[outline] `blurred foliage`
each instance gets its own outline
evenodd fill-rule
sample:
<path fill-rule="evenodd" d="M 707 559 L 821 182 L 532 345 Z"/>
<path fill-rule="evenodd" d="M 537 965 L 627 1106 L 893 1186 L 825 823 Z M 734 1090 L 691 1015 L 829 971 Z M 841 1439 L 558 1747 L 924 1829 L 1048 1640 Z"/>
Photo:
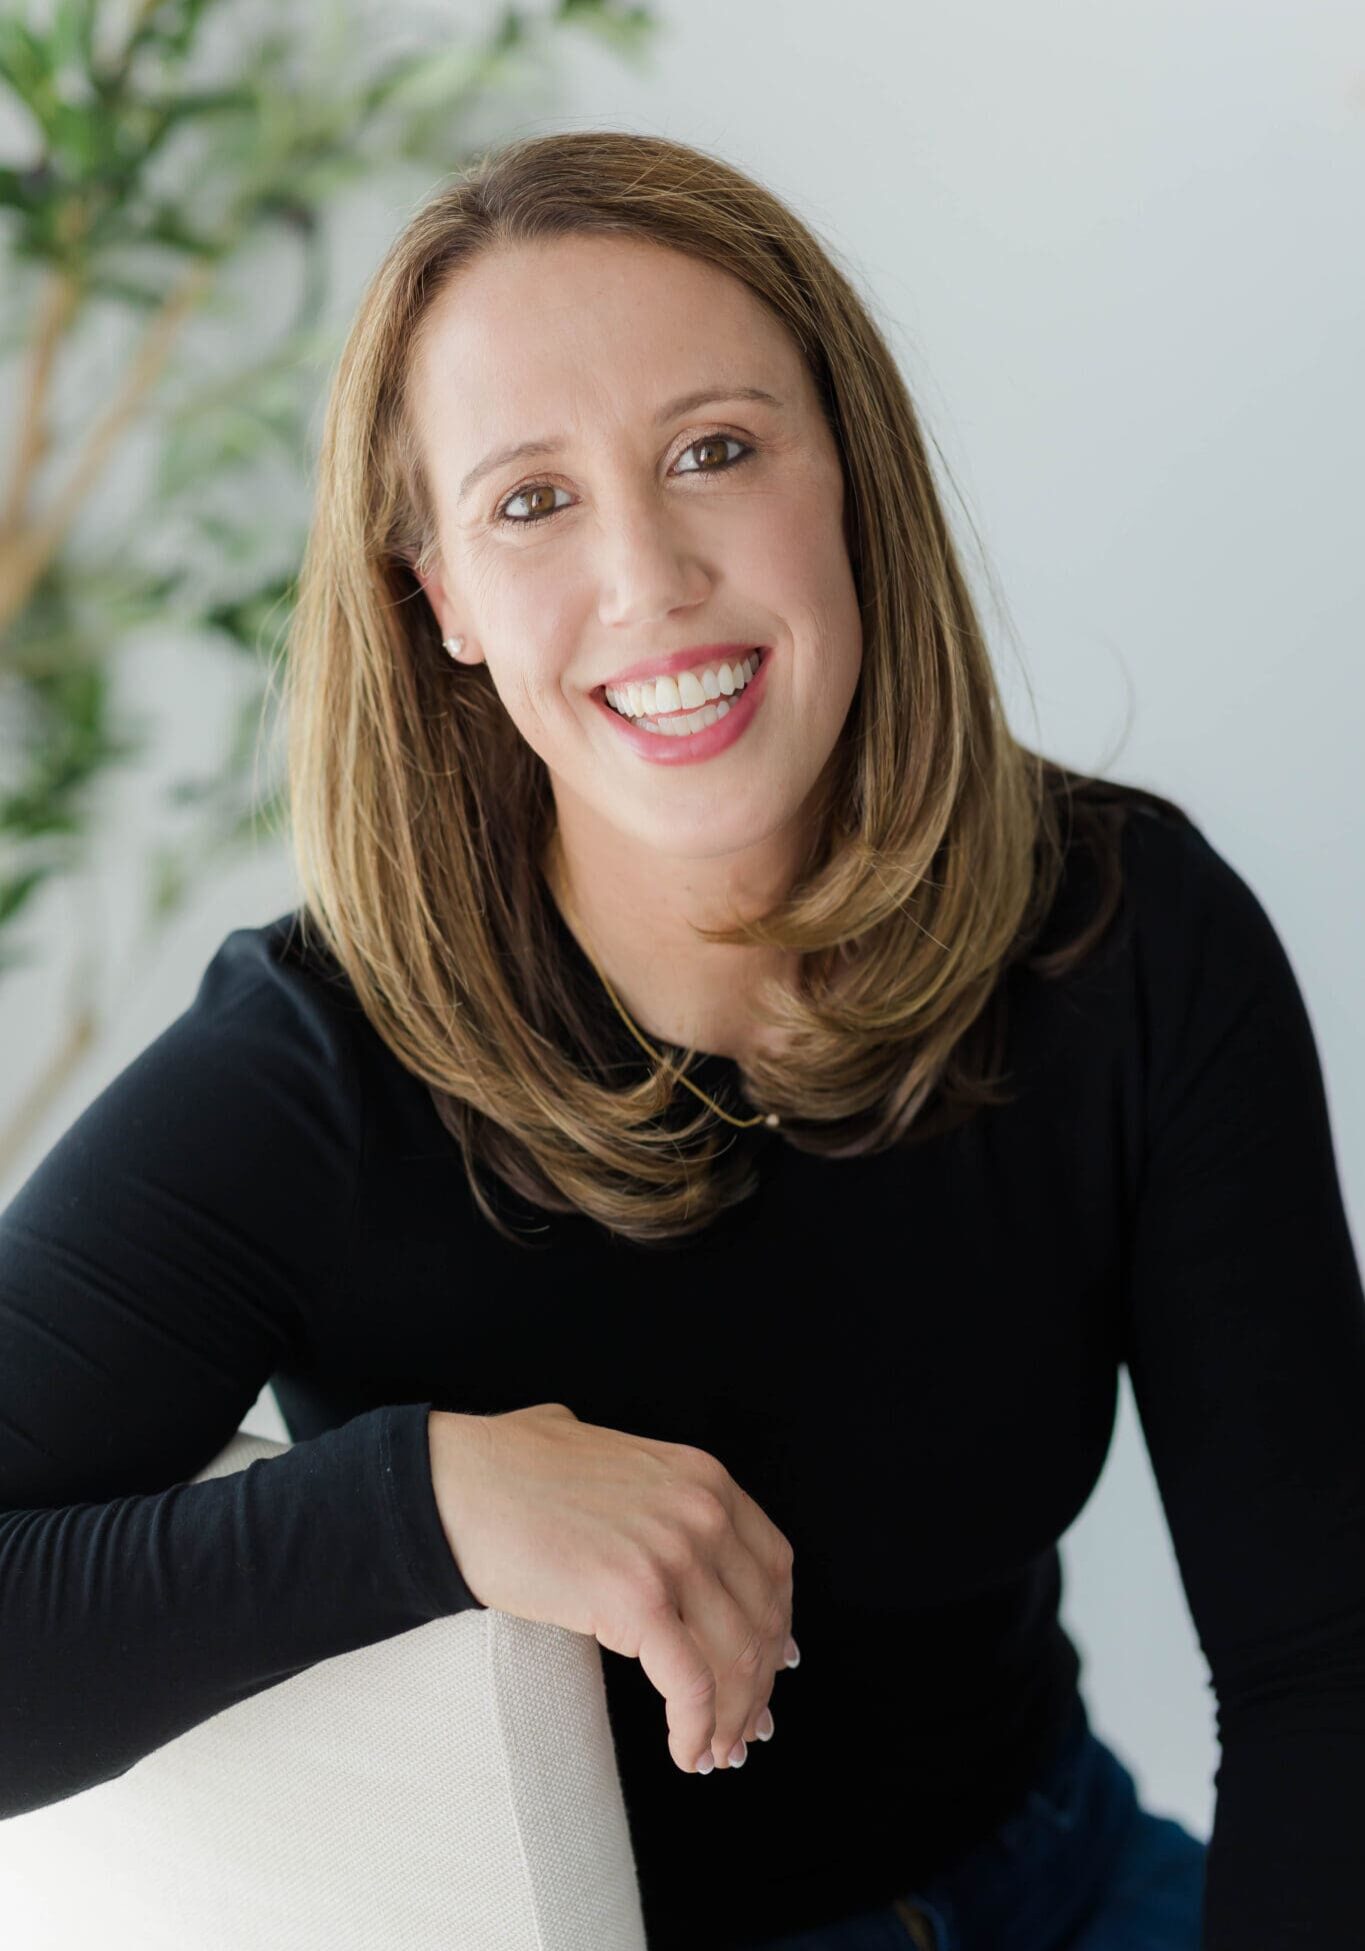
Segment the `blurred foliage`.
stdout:
<path fill-rule="evenodd" d="M 84 868 L 110 770 L 156 763 L 156 722 L 122 704 L 119 662 L 134 633 L 169 633 L 177 660 L 234 658 L 239 702 L 227 710 L 221 764 L 210 776 L 177 778 L 167 790 L 167 816 L 147 859 L 145 934 L 155 934 L 212 862 L 282 825 L 283 784 L 252 777 L 259 736 L 271 733 L 268 663 L 287 626 L 309 513 L 315 415 L 346 327 L 326 323 L 331 287 L 324 216 L 348 185 L 392 182 L 406 196 L 403 166 L 446 173 L 494 138 L 461 136 L 477 110 L 549 73 L 553 44 L 566 28 L 587 34 L 632 63 L 644 57 L 657 24 L 646 6 L 564 0 L 541 11 L 490 6 L 488 29 L 475 39 L 442 29 L 437 46 L 385 52 L 377 20 L 338 0 L 268 11 L 252 45 L 226 52 L 222 30 L 241 38 L 247 9 L 221 0 L 57 0 L 17 7 L 5 0 L 0 19 L 0 102 L 18 110 L 32 153 L 0 164 L 0 358 L 16 409 L 0 476 L 0 974 L 34 956 L 17 931 L 39 888 Z M 184 330 L 198 316 L 232 321 L 256 309 L 264 268 L 282 230 L 298 258 L 295 312 L 266 354 L 232 366 L 230 351 L 194 352 Z M 113 534 L 72 533 L 89 496 L 136 436 L 152 450 L 150 478 L 116 499 Z M 82 390 L 67 364 L 78 351 L 99 369 L 93 407 L 70 405 Z M 403 27 L 401 7 L 391 7 L 381 24 Z M 228 83 L 204 82 L 213 67 L 229 70 Z"/>

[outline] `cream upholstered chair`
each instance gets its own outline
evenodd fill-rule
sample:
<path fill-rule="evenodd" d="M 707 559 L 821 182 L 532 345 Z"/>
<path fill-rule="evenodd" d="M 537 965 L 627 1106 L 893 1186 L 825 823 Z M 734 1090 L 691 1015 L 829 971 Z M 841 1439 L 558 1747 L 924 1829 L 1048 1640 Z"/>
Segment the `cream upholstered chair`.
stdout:
<path fill-rule="evenodd" d="M 646 1941 L 598 1645 L 591 1637 L 488 1610 L 455 1615 L 317 1664 L 190 1729 L 108 1783 L 0 1823 L 0 1935 L 18 1951 L 186 1951 L 625 1951 L 644 1951 Z M 193 1482 L 230 1473 L 291 1446 L 240 1430 Z"/>

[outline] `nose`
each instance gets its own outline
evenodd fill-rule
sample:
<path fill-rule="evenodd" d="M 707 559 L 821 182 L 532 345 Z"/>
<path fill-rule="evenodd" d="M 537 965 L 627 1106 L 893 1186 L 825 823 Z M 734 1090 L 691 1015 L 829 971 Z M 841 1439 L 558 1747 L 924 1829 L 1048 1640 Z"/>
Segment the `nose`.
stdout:
<path fill-rule="evenodd" d="M 654 507 L 639 507 L 611 523 L 603 545 L 599 613 L 604 626 L 621 629 L 648 626 L 705 601 L 710 593 L 713 578 L 697 555 L 685 521 L 675 513 Z"/>

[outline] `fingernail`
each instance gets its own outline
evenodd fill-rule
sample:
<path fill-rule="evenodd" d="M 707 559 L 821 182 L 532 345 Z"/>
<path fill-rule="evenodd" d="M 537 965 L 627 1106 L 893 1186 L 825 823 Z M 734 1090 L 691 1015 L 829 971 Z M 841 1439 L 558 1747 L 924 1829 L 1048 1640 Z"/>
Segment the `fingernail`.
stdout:
<path fill-rule="evenodd" d="M 798 1646 L 793 1637 L 789 1636 L 787 1640 L 784 1656 L 784 1665 L 789 1668 L 795 1668 L 800 1662 L 800 1654 Z"/>
<path fill-rule="evenodd" d="M 729 1764 L 731 1768 L 738 1768 L 743 1766 L 747 1756 L 747 1746 L 742 1738 L 732 1750 L 729 1757 Z"/>
<path fill-rule="evenodd" d="M 765 1709 L 756 1726 L 756 1733 L 758 1738 L 765 1741 L 770 1740 L 774 1732 L 774 1722 L 770 1709 Z"/>
<path fill-rule="evenodd" d="M 699 1761 L 694 1772 L 705 1775 L 713 1771 L 715 1765 L 713 1756 L 709 1747 Z"/>

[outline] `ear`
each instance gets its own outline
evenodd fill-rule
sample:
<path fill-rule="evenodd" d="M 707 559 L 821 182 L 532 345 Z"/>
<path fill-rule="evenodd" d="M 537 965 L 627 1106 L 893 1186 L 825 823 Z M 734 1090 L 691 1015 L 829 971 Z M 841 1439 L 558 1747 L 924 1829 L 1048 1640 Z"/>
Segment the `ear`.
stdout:
<path fill-rule="evenodd" d="M 422 588 L 439 626 L 442 639 L 463 634 L 453 606 L 449 602 L 442 577 L 437 568 L 425 573 L 409 560 L 409 566 Z M 466 641 L 458 660 L 461 664 L 470 665 L 484 662 L 483 652 L 475 645 L 470 644 L 466 635 Z"/>
<path fill-rule="evenodd" d="M 450 613 L 443 581 L 439 571 L 435 569 L 425 573 L 410 561 L 409 566 L 425 594 L 444 636 L 456 633 L 456 626 Z"/>

